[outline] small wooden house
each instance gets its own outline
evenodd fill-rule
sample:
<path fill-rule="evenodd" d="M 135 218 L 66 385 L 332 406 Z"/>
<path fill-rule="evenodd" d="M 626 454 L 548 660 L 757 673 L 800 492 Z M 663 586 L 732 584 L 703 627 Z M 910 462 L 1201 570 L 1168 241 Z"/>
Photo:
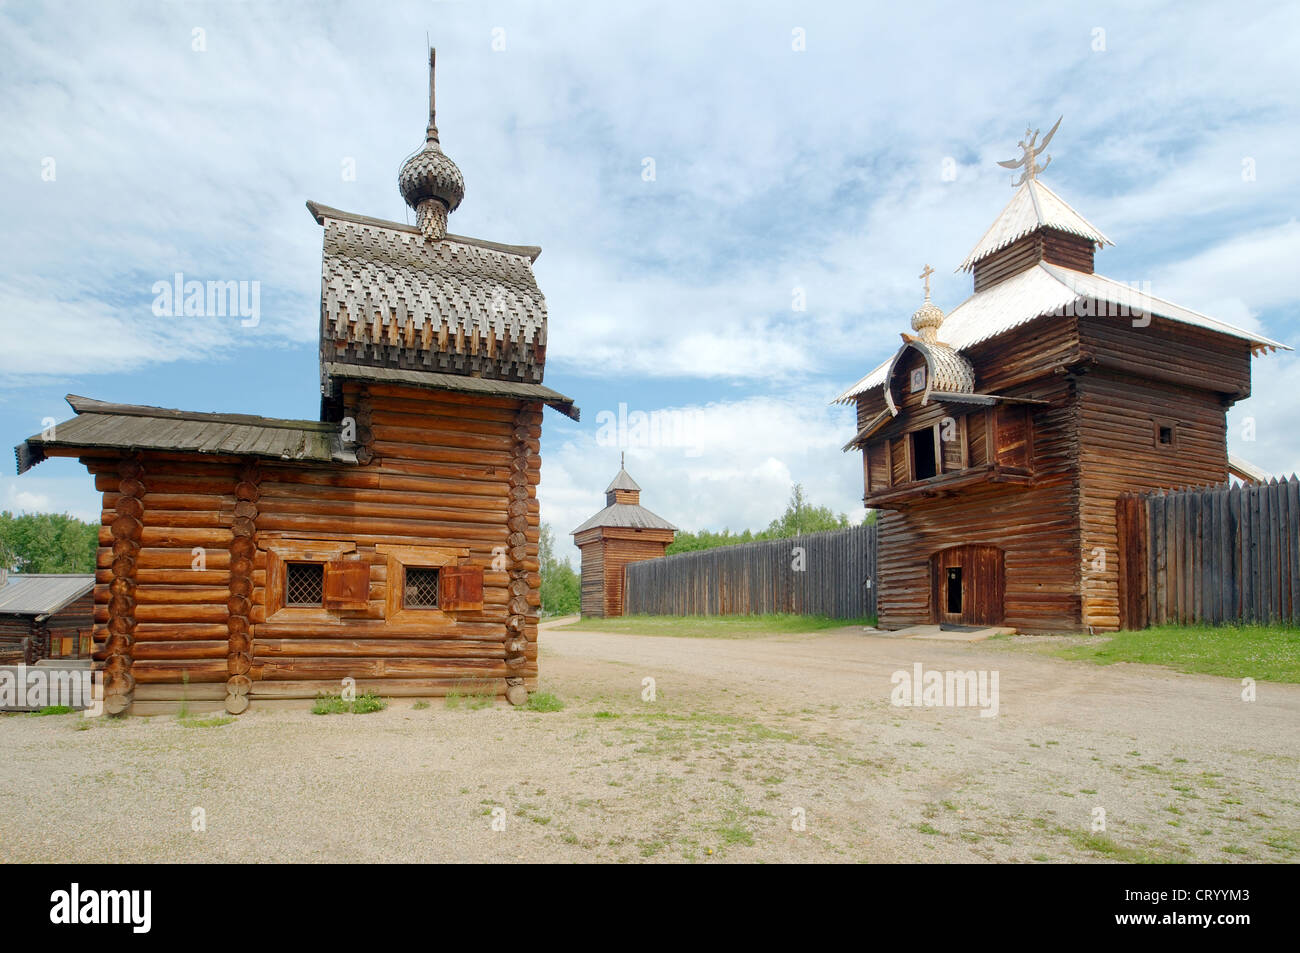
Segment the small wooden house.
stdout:
<path fill-rule="evenodd" d="M 0 664 L 32 664 L 47 658 L 88 658 L 91 652 L 92 622 L 95 577 L 90 574 L 9 574 L 0 569 Z"/>
<path fill-rule="evenodd" d="M 674 538 L 676 527 L 640 505 L 640 487 L 622 466 L 606 490 L 606 507 L 571 532 L 581 553 L 581 588 L 580 611 L 583 616 L 602 617 L 620 616 L 624 613 L 625 567 L 630 563 L 663 556 Z"/>
<path fill-rule="evenodd" d="M 879 509 L 879 622 L 888 629 L 917 624 L 1007 624 L 1023 631 L 1114 630 L 1121 625 L 1121 555 L 1117 549 L 1116 497 L 1132 491 L 1222 483 L 1229 477 L 1225 412 L 1250 394 L 1252 356 L 1283 345 L 1094 273 L 1094 253 L 1110 240 L 1040 181 L 1031 155 L 1016 193 L 960 267 L 973 273 L 974 293 L 945 316 L 927 294 L 898 350 L 837 399 L 857 406 L 857 433 L 845 449 L 862 451 L 865 505 Z"/>
<path fill-rule="evenodd" d="M 175 708 L 180 700 L 242 712 L 250 705 L 301 704 L 320 693 L 339 693 L 345 679 L 382 695 L 431 696 L 454 690 L 502 695 L 521 704 L 537 679 L 539 441 L 544 405 L 578 419 L 572 401 L 543 385 L 548 313 L 531 267 L 541 250 L 449 234 L 445 224 L 465 193 L 460 169 L 442 152 L 435 120 L 431 53 L 429 118 L 425 144 L 402 167 L 398 186 L 419 222 L 415 227 L 307 203 L 323 234 L 319 421 L 193 412 L 68 398 L 77 416 L 17 447 L 20 474 L 49 455 L 78 457 L 104 495 L 94 614 L 108 712 L 150 713 Z"/>

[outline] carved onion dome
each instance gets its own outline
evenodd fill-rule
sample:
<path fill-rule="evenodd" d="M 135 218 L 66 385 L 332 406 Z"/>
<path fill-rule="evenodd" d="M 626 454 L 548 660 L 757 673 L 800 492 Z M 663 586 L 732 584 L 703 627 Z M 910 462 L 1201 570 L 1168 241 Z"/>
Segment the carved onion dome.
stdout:
<path fill-rule="evenodd" d="M 922 341 L 932 344 L 937 342 L 937 331 L 945 319 L 945 314 L 939 307 L 933 304 L 927 295 L 924 303 L 912 316 L 911 325 Z"/>
<path fill-rule="evenodd" d="M 456 164 L 442 152 L 435 120 L 435 51 L 431 49 L 429 60 L 429 119 L 424 147 L 406 160 L 399 174 L 399 188 L 407 204 L 416 211 L 418 224 L 427 240 L 438 241 L 446 236 L 448 214 L 456 209 L 463 199 L 465 188 L 463 176 Z"/>
<path fill-rule="evenodd" d="M 911 326 L 922 341 L 928 344 L 933 344 L 937 342 L 937 333 L 945 318 L 944 312 L 930 300 L 929 276 L 934 273 L 928 264 L 921 275 L 925 282 L 925 295 L 923 304 L 913 315 L 911 319 Z"/>

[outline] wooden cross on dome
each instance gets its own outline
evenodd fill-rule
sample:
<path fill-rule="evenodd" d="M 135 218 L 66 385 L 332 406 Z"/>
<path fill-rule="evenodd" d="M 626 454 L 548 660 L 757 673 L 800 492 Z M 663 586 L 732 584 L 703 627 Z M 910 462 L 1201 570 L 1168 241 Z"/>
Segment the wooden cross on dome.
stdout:
<path fill-rule="evenodd" d="M 934 273 L 934 269 L 930 265 L 926 264 L 922 272 L 918 277 L 922 278 L 924 282 L 925 297 L 928 301 L 930 297 L 930 276 Z"/>

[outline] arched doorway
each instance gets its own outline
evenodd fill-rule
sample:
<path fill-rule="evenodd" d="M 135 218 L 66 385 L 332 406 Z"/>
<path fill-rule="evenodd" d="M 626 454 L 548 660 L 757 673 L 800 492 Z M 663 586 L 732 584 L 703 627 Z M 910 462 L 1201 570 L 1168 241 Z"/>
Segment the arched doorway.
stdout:
<path fill-rule="evenodd" d="M 969 544 L 942 549 L 931 556 L 932 578 L 932 619 L 938 624 L 994 625 L 1002 622 L 1004 615 L 1003 600 L 1005 587 L 1003 552 L 992 545 Z"/>

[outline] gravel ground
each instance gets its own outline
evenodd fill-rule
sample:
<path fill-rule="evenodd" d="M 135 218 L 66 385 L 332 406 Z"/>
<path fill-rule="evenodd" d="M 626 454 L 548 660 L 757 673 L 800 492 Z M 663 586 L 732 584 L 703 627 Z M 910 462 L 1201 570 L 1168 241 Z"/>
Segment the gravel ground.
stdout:
<path fill-rule="evenodd" d="M 684 639 L 543 629 L 542 687 L 566 702 L 561 712 L 514 711 L 503 703 L 477 709 L 395 700 L 386 711 L 361 716 L 251 711 L 228 725 L 190 728 L 169 717 L 82 721 L 77 715 L 0 717 L 0 857 L 7 861 L 616 861 L 645 862 L 1194 860 L 1216 862 L 1295 862 L 1300 855 L 1300 686 L 1260 683 L 1256 702 L 1243 702 L 1236 680 L 1177 674 L 1156 667 L 1069 662 L 1028 652 L 1009 641 L 963 644 L 893 640 L 850 630 L 738 640 Z M 891 673 L 920 662 L 928 669 L 998 671 L 999 716 L 982 718 L 975 708 L 891 707 Z M 656 700 L 641 700 L 645 677 L 656 679 Z M 1106 831 L 1093 832 L 1094 809 L 1105 809 Z M 202 809 L 206 830 L 194 831 L 195 809 Z"/>

